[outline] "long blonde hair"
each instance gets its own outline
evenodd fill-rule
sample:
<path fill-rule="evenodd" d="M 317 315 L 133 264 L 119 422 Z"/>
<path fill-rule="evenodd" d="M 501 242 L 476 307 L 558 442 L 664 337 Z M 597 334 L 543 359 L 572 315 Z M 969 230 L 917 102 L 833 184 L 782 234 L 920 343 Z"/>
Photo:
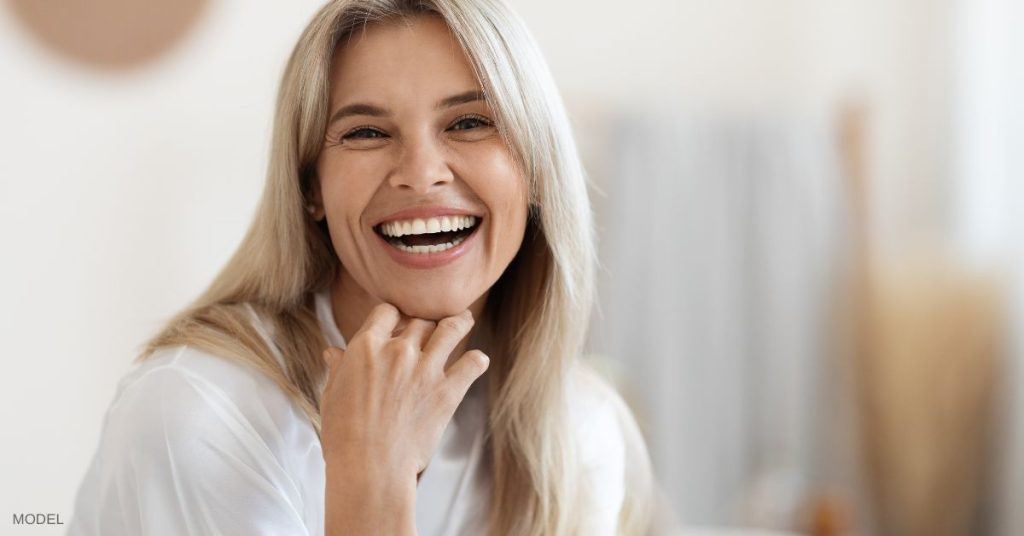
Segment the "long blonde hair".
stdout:
<path fill-rule="evenodd" d="M 364 25 L 427 13 L 442 17 L 462 45 L 496 115 L 499 131 L 528 180 L 530 195 L 528 226 L 520 251 L 489 293 L 486 311 L 477 329 L 486 334 L 491 362 L 489 391 L 488 450 L 492 465 L 490 533 L 504 535 L 577 535 L 589 515 L 566 397 L 568 382 L 584 372 L 578 362 L 593 301 L 595 257 L 593 224 L 584 175 L 563 103 L 539 49 L 521 20 L 501 0 L 334 0 L 322 7 L 302 34 L 286 66 L 278 95 L 267 179 L 255 218 L 240 246 L 206 291 L 148 343 L 139 359 L 144 359 L 161 347 L 186 344 L 257 366 L 296 400 L 320 432 L 318 385 L 326 372 L 321 353 L 326 346 L 312 306 L 312 295 L 338 277 L 339 261 L 332 248 L 324 222 L 315 222 L 305 211 L 326 126 L 331 59 L 340 41 Z M 649 464 L 633 418 L 616 397 L 619 419 L 627 440 L 627 490 L 619 521 L 619 533 L 640 534 L 645 530 L 649 507 Z M 246 303 L 271 324 L 287 366 L 283 371 L 246 314 Z"/>

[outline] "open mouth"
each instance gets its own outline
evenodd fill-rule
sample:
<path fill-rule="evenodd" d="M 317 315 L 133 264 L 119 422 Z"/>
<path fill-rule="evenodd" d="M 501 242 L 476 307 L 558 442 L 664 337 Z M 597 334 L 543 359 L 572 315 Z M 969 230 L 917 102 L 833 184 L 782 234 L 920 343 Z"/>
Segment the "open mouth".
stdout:
<path fill-rule="evenodd" d="M 404 252 L 421 254 L 438 253 L 454 248 L 475 232 L 483 219 L 470 215 L 449 215 L 437 217 L 396 220 L 379 224 L 373 228 L 384 240 L 394 247 Z"/>

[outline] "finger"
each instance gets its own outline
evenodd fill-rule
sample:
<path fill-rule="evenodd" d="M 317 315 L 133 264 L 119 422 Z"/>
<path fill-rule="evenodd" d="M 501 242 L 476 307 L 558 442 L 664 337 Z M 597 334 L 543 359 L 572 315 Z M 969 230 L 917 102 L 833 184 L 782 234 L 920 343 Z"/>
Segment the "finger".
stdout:
<path fill-rule="evenodd" d="M 400 313 L 398 321 L 390 334 L 390 337 L 397 337 L 404 331 L 406 327 L 413 318 L 406 315 Z"/>
<path fill-rule="evenodd" d="M 437 324 L 435 322 L 417 318 L 411 318 L 400 335 L 400 337 L 410 339 L 415 348 L 422 349 L 435 329 Z"/>
<path fill-rule="evenodd" d="M 459 314 L 441 319 L 424 347 L 424 352 L 429 359 L 443 365 L 456 346 L 469 332 L 474 324 L 472 313 L 467 310 Z"/>
<path fill-rule="evenodd" d="M 353 338 L 365 333 L 374 335 L 384 339 L 390 338 L 400 319 L 401 315 L 398 309 L 394 305 L 384 302 L 375 306 Z"/>
<path fill-rule="evenodd" d="M 447 369 L 446 376 L 452 389 L 456 392 L 458 396 L 457 400 L 461 401 L 472 384 L 476 380 L 486 371 L 489 365 L 489 357 L 480 350 L 470 350 L 464 354 Z"/>

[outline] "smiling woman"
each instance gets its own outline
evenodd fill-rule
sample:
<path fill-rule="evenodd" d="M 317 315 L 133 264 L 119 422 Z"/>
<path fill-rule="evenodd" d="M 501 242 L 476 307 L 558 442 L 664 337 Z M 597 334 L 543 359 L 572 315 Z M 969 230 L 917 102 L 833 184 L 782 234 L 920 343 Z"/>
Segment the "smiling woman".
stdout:
<path fill-rule="evenodd" d="M 316 163 L 317 181 L 312 182 L 314 218 L 326 217 L 330 237 L 342 263 L 341 285 L 336 304 L 382 299 L 410 316 L 438 320 L 470 308 L 476 318 L 482 314 L 488 290 L 505 270 L 522 244 L 528 211 L 526 180 L 496 127 L 495 118 L 469 60 L 441 17 L 422 16 L 397 23 L 379 24 L 350 35 L 334 55 L 330 73 L 330 109 L 335 110 L 326 131 L 324 147 Z M 340 327 L 354 332 L 358 324 Z"/>
<path fill-rule="evenodd" d="M 121 384 L 105 419 L 102 442 L 79 492 L 70 534 L 493 534 L 497 535 L 640 534 L 646 526 L 650 478 L 646 453 L 632 417 L 618 396 L 578 360 L 591 310 L 594 264 L 592 224 L 584 177 L 563 106 L 540 52 L 519 19 L 498 0 L 339 0 L 325 5 L 303 33 L 286 67 L 278 100 L 270 165 L 261 205 L 242 244 L 210 288 L 154 338 Z"/>

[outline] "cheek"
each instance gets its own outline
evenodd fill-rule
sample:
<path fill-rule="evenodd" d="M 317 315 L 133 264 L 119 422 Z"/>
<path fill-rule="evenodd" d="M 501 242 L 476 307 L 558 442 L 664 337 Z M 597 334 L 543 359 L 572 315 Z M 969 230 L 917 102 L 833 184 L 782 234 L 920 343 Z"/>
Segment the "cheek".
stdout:
<path fill-rule="evenodd" d="M 378 184 L 376 171 L 380 166 L 376 159 L 362 157 L 358 155 L 347 155 L 343 157 L 335 157 L 327 159 L 318 168 L 325 198 L 325 204 L 354 204 L 353 199 L 368 199 L 376 189 Z"/>
<path fill-rule="evenodd" d="M 495 232 L 499 239 L 501 247 L 505 249 L 518 250 L 526 226 L 527 212 L 526 197 L 522 188 L 514 188 L 510 187 L 504 196 L 499 199 L 494 206 L 496 225 Z"/>
<path fill-rule="evenodd" d="M 486 167 L 478 176 L 483 180 L 478 191 L 490 210 L 494 225 L 492 231 L 496 241 L 494 246 L 504 258 L 513 255 L 519 248 L 526 225 L 528 189 L 525 179 L 518 171 L 512 160 L 505 153 L 491 156 Z"/>
<path fill-rule="evenodd" d="M 353 246 L 353 241 L 359 238 L 360 218 L 378 185 L 374 182 L 374 163 L 365 159 L 349 158 L 333 158 L 325 161 L 318 167 L 324 206 L 329 227 L 335 244 L 347 248 Z"/>

